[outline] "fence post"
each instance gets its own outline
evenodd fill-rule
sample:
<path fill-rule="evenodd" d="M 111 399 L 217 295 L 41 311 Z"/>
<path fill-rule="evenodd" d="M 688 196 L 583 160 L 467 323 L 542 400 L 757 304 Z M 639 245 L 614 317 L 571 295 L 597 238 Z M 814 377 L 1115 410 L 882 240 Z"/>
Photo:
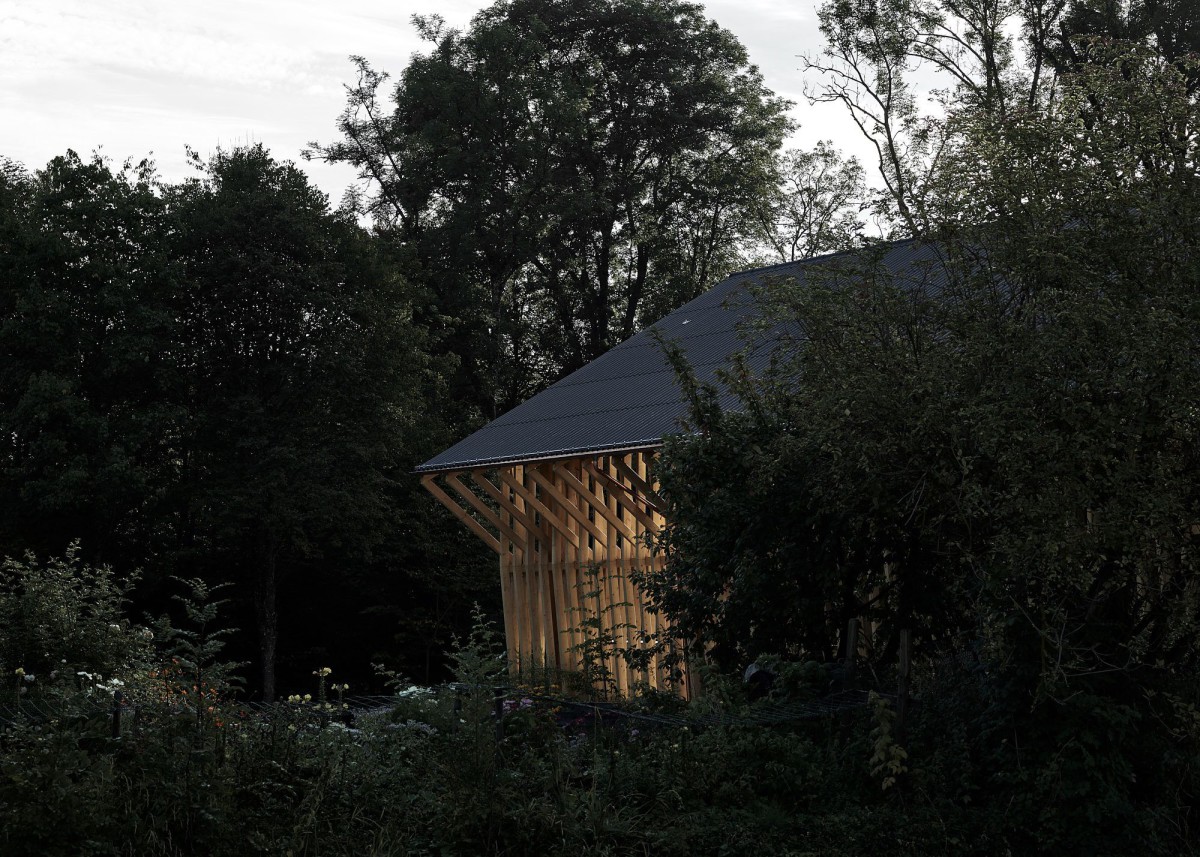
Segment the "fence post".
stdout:
<path fill-rule="evenodd" d="M 120 690 L 116 690 L 113 695 L 113 705 L 111 714 L 112 720 L 111 734 L 113 739 L 119 739 L 121 736 L 121 722 L 123 694 Z"/>

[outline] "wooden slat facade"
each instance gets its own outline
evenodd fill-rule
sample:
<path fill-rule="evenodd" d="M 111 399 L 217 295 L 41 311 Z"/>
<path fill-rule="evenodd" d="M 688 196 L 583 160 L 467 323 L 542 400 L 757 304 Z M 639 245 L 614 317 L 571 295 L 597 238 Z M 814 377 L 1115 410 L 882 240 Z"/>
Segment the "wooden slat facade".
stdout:
<path fill-rule="evenodd" d="M 658 569 L 662 560 L 651 551 L 647 540 L 663 526 L 662 504 L 649 475 L 653 449 L 426 474 L 421 481 L 432 494 L 498 554 L 506 640 L 512 669 L 527 678 L 554 676 L 588 683 L 585 642 L 602 632 L 607 638 L 605 652 L 644 649 L 648 643 L 670 639 L 664 618 L 649 612 L 631 576 L 632 571 Z M 604 663 L 609 689 L 625 697 L 641 686 L 691 695 L 686 674 L 673 682 L 659 656 L 650 657 L 647 670 L 632 668 L 624 658 L 609 654 Z M 590 674 L 594 680 L 600 671 L 594 664 Z"/>

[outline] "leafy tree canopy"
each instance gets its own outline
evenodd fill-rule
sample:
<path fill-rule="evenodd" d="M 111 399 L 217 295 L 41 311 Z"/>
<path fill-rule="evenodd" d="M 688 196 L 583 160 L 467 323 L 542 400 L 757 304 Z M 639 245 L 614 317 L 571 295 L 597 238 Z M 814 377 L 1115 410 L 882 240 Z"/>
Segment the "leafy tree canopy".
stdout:
<path fill-rule="evenodd" d="M 789 127 L 784 102 L 768 92 L 737 39 L 708 20 L 695 3 L 639 0 L 503 0 L 480 12 L 465 33 L 446 29 L 436 17 L 415 19 L 432 50 L 413 59 L 388 97 L 380 91 L 388 77 L 358 59 L 359 76 L 340 124 L 344 140 L 313 149 L 316 156 L 355 165 L 367 187 L 360 205 L 406 248 L 415 275 L 432 290 L 444 346 L 462 360 L 455 394 L 493 417 L 564 373 L 583 365 L 661 314 L 694 296 L 734 262 L 752 204 L 773 187 L 774 154 Z"/>
<path fill-rule="evenodd" d="M 1060 79 L 1052 99 L 1008 115 L 970 105 L 946 117 L 945 172 L 931 177 L 926 211 L 937 217 L 938 289 L 921 289 L 879 267 L 871 251 L 860 254 L 861 277 L 819 272 L 804 283 L 768 282 L 760 294 L 770 320 L 790 322 L 799 335 L 780 349 L 778 367 L 759 382 L 740 380 L 740 412 L 723 412 L 697 390 L 694 433 L 671 441 L 659 474 L 667 500 L 666 569 L 646 582 L 653 598 L 704 655 L 732 668 L 768 652 L 821 661 L 844 656 L 846 620 L 865 616 L 868 661 L 876 671 L 894 664 L 899 631 L 911 628 L 920 663 L 934 676 L 965 656 L 980 666 L 955 693 L 971 700 L 965 730 L 982 737 L 973 757 L 976 786 L 1006 805 L 1028 837 L 1005 833 L 1015 850 L 1130 851 L 1157 822 L 1135 808 L 1157 800 L 1171 819 L 1196 796 L 1183 759 L 1194 758 L 1200 739 L 1193 717 L 1200 660 L 1200 414 L 1200 301 L 1194 285 L 1200 280 L 1200 108 L 1188 85 L 1189 70 L 1139 46 L 1096 41 L 1087 47 L 1092 61 Z"/>
<path fill-rule="evenodd" d="M 1193 2 L 1169 0 L 1036 0 L 1017 4 L 992 0 L 964 3 L 947 0 L 826 0 L 817 12 L 825 45 L 819 54 L 803 58 L 810 76 L 805 87 L 810 100 L 842 104 L 874 150 L 880 186 L 870 202 L 896 237 L 936 233 L 944 208 L 927 198 L 940 178 L 950 175 L 955 134 L 943 121 L 966 107 L 997 117 L 1015 117 L 1025 110 L 1042 107 L 1059 92 L 1057 83 L 1096 62 L 1104 63 L 1105 43 L 1111 39 L 1136 45 L 1176 69 L 1193 95 L 1200 80 L 1193 58 L 1200 45 L 1200 8 Z M 1071 102 L 1086 122 L 1105 105 L 1120 109 L 1099 91 Z M 1073 87 L 1086 78 L 1075 77 Z"/>
<path fill-rule="evenodd" d="M 392 477 L 407 460 L 406 444 L 423 420 L 423 394 L 432 380 L 421 331 L 412 322 L 408 289 L 376 252 L 367 235 L 348 217 L 330 213 L 324 196 L 291 164 L 278 164 L 259 146 L 214 155 L 201 179 L 169 189 L 168 201 L 173 227 L 169 256 L 187 272 L 183 286 L 174 296 L 181 321 L 186 370 L 181 392 L 191 418 L 181 453 L 187 487 L 182 513 L 205 552 L 220 551 L 243 580 L 252 581 L 265 695 L 271 698 L 277 617 L 275 595 L 280 575 L 305 561 L 331 553 L 353 562 L 369 560 L 369 550 L 383 539 L 393 511 Z"/>
<path fill-rule="evenodd" d="M 762 196 L 754 207 L 754 237 L 760 243 L 769 262 L 790 262 L 851 248 L 859 243 L 863 228 L 861 214 L 866 193 L 863 168 L 856 158 L 843 158 L 830 141 L 820 141 L 812 151 L 793 149 L 786 150 L 779 158 L 779 183 L 773 191 Z"/>
<path fill-rule="evenodd" d="M 231 595 L 249 615 L 237 624 L 257 631 L 263 690 L 270 695 L 276 637 L 297 615 L 322 613 L 291 593 L 301 580 L 328 594 L 350 579 L 388 610 L 428 597 L 415 580 L 434 558 L 447 536 L 414 537 L 415 522 L 428 509 L 406 472 L 446 438 L 437 407 L 440 374 L 412 310 L 418 294 L 399 276 L 377 241 L 347 216 L 330 212 L 326 199 L 293 165 L 277 162 L 258 146 L 216 154 L 192 181 L 164 186 L 147 163 L 115 169 L 104 160 L 67 154 L 33 175 L 7 164 L 0 172 L 0 553 L 59 552 L 78 537 L 81 557 L 147 572 L 137 598 L 149 607 L 171 573 L 236 583 Z M 371 604 L 363 599 L 326 597 L 323 607 L 356 618 Z M 297 634 L 309 646 L 336 645 L 337 632 Z M 466 550 L 455 587 L 466 585 L 473 555 Z M 403 580 L 418 593 L 397 590 L 381 581 Z M 447 605 L 438 610 L 444 640 Z"/>
<path fill-rule="evenodd" d="M 32 176 L 12 166 L 0 173 L 0 404 L 0 548 L 17 554 L 28 548 L 61 551 L 72 538 L 83 538 L 93 556 L 117 556 L 150 538 L 163 488 L 172 468 L 169 442 L 180 415 L 167 393 L 178 350 L 163 345 L 175 337 L 175 321 L 161 299 L 175 277 L 162 252 L 164 230 L 163 209 L 148 163 L 116 169 L 98 157 L 85 161 L 71 151 Z"/>

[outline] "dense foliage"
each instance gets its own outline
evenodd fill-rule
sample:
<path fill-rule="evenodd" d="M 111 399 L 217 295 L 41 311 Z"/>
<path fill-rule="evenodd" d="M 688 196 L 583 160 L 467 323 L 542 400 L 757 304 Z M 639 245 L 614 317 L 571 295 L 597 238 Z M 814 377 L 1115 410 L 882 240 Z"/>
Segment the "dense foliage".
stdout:
<path fill-rule="evenodd" d="M 387 593 L 378 606 L 410 601 L 413 619 L 473 578 L 476 556 L 448 526 L 414 538 L 415 522 L 428 516 L 431 508 L 405 474 L 444 443 L 450 429 L 428 402 L 436 400 L 441 384 L 425 332 L 411 319 L 415 289 L 401 280 L 369 235 L 346 216 L 335 214 L 300 171 L 255 147 L 214 156 L 194 181 L 162 187 L 147 165 L 115 171 L 102 160 L 63 156 L 35 175 L 9 169 L 0 182 L 3 233 L 0 285 L 0 553 L 60 552 L 78 538 L 82 555 L 127 570 L 146 568 L 139 604 L 162 605 L 161 587 L 171 573 L 234 583 L 246 630 L 256 632 L 261 693 L 273 695 L 280 598 L 292 606 L 293 645 L 338 645 L 315 634 L 295 634 L 301 622 L 353 625 L 369 601 L 325 599 L 313 610 L 300 587 L 339 591 L 347 580 Z M 388 648 L 393 618 L 380 615 L 376 647 Z M 435 608 L 465 613 L 471 597 Z M 424 572 L 432 560 L 447 570 L 441 581 Z M 450 629 L 444 627 L 431 644 L 443 649 Z M 429 538 L 446 546 L 429 551 Z"/>
<path fill-rule="evenodd" d="M 981 687 L 978 673 L 950 668 L 909 724 L 909 763 L 895 743 L 894 714 L 884 701 L 841 717 L 757 725 L 751 722 L 785 703 L 824 693 L 830 676 L 816 664 L 785 672 L 774 698 L 748 706 L 733 685 L 713 685 L 709 699 L 691 711 L 666 700 L 644 700 L 625 717 L 603 710 L 533 701 L 519 689 L 508 691 L 498 719 L 491 687 L 504 664 L 491 627 L 482 624 L 454 654 L 458 692 L 401 686 L 369 710 L 343 708 L 344 685 L 327 668 L 313 670 L 311 691 L 270 707 L 246 707 L 231 697 L 216 601 L 196 580 L 178 590 L 185 614 L 175 626 L 159 622 L 151 648 L 146 630 L 85 609 L 64 638 L 54 669 L 42 671 L 8 658 L 23 646 L 21 633 L 0 629 L 0 850 L 14 857 L 74 857 L 78 855 L 407 855 L 411 854 L 694 855 L 858 855 L 878 852 L 931 855 L 1014 853 L 1014 820 L 964 796 L 980 794 L 967 777 L 972 757 L 1005 751 L 985 736 L 973 736 L 944 686 Z M 91 601 L 120 608 L 122 598 L 107 572 L 72 560 L 10 563 L 0 581 L 0 611 L 18 596 L 48 615 Z M 1130 850 L 1083 827 L 1074 853 L 1121 854 Z M 1146 853 L 1186 852 L 1190 845 L 1180 836 L 1163 835 Z M 100 637 L 108 660 L 102 665 L 76 657 Z M 112 735 L 113 690 L 122 692 L 119 738 Z M 732 719 L 720 727 L 687 718 L 720 712 Z"/>
<path fill-rule="evenodd" d="M 1200 340 L 1200 209 L 1200 107 L 1189 91 L 1187 70 L 1137 46 L 1095 43 L 1091 63 L 1060 81 L 1051 100 L 1014 115 L 967 107 L 945 120 L 945 173 L 925 185 L 931 261 L 897 274 L 864 250 L 847 270 L 830 263 L 800 282 L 767 281 L 758 295 L 768 323 L 788 322 L 796 335 L 781 346 L 776 367 L 762 379 L 731 378 L 743 397 L 738 413 L 722 412 L 709 392 L 695 391 L 694 433 L 671 442 L 659 478 L 668 501 L 667 569 L 647 582 L 657 602 L 704 656 L 732 668 L 767 654 L 822 661 L 845 656 L 847 620 L 863 616 L 868 663 L 879 673 L 895 665 L 901 630 L 911 631 L 920 674 L 935 675 L 957 660 L 979 665 L 975 681 L 939 691 L 958 701 L 964 734 L 984 737 L 964 762 L 962 799 L 1003 807 L 1013 852 L 1125 853 L 1195 836 L 1200 686 L 1200 493 L 1200 369 L 1195 360 Z"/>

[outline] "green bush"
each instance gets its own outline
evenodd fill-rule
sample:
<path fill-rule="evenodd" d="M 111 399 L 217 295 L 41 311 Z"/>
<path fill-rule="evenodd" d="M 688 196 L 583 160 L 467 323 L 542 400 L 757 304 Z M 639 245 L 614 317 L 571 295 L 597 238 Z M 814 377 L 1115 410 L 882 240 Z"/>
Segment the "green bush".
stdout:
<path fill-rule="evenodd" d="M 136 574 L 119 581 L 110 568 L 85 566 L 79 562 L 78 544 L 73 544 L 62 559 L 53 558 L 43 563 L 31 554 L 20 560 L 7 558 L 0 565 L 0 675 L 11 675 L 18 669 L 37 678 L 63 674 L 69 670 L 110 677 L 141 658 L 147 650 L 149 633 L 131 624 L 125 615 L 126 598 L 136 578 Z"/>

